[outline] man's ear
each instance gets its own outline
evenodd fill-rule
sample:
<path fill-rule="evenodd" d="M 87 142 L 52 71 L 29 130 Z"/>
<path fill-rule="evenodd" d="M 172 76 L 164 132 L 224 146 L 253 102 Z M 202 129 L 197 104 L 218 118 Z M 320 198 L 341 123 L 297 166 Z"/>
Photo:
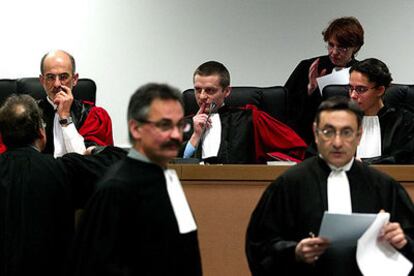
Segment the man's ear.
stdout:
<path fill-rule="evenodd" d="M 76 72 L 73 76 L 73 86 L 76 86 L 78 82 L 79 78 L 78 72 L 77 74 Z"/>
<path fill-rule="evenodd" d="M 229 86 L 225 88 L 223 92 L 224 92 L 225 96 L 225 98 L 229 96 L 231 94 L 232 88 L 233 87 Z"/>
<path fill-rule="evenodd" d="M 360 126 L 357 132 L 357 136 L 356 137 L 357 141 L 357 145 L 361 144 L 360 143 L 361 137 L 362 139 L 363 130 L 362 126 Z"/>
<path fill-rule="evenodd" d="M 314 139 L 316 144 L 318 144 L 318 140 L 317 125 L 315 121 L 313 124 L 312 130 L 313 128 Z"/>
<path fill-rule="evenodd" d="M 45 80 L 43 75 L 41 73 L 39 76 L 39 80 L 42 86 L 44 86 L 44 84 Z"/>
<path fill-rule="evenodd" d="M 141 130 L 140 126 L 136 120 L 131 119 L 130 121 L 129 119 L 128 125 L 129 131 L 134 141 L 140 140 L 142 136 L 141 131 Z"/>
<path fill-rule="evenodd" d="M 45 127 L 44 129 L 43 127 L 39 129 L 38 133 L 37 146 L 40 151 L 43 151 L 46 146 L 46 143 L 47 141 Z"/>

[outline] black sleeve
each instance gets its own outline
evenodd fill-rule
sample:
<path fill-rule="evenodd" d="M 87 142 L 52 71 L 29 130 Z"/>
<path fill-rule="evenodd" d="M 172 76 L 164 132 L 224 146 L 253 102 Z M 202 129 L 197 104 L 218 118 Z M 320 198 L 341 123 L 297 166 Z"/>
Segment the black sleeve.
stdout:
<path fill-rule="evenodd" d="M 60 158 L 60 161 L 67 172 L 67 174 L 73 195 L 75 209 L 83 208 L 86 202 L 95 190 L 97 181 L 104 175 L 109 167 L 116 162 L 122 159 L 126 156 L 126 151 L 120 148 L 109 146 L 100 149 L 94 154 L 86 156 L 75 153 L 69 153 Z"/>
<path fill-rule="evenodd" d="M 284 180 L 280 176 L 265 192 L 259 202 L 252 215 L 248 226 L 246 240 L 246 253 L 250 269 L 253 276 L 276 275 L 297 275 L 303 266 L 308 266 L 295 260 L 295 248 L 298 241 L 284 239 L 286 231 L 291 223 L 289 221 L 290 214 L 293 215 L 289 209 L 287 202 L 287 198 L 279 186 Z"/>
<path fill-rule="evenodd" d="M 65 270 L 67 275 L 85 276 L 100 275 L 127 275 L 128 268 L 123 264 L 126 260 L 128 252 L 123 252 L 125 249 L 124 237 L 129 236 L 124 231 L 128 229 L 125 226 L 125 214 L 134 208 L 128 208 L 128 194 L 119 189 L 111 188 L 105 188 L 97 191 L 88 203 L 82 215 L 80 224 L 77 231 L 69 259 Z"/>

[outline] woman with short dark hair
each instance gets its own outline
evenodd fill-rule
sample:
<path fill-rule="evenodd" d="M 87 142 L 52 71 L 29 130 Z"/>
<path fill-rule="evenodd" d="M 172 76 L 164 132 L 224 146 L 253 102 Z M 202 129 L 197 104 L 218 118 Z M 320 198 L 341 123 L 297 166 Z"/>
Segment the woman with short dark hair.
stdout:
<path fill-rule="evenodd" d="M 288 118 L 288 123 L 308 144 L 313 140 L 312 125 L 317 108 L 322 101 L 322 97 L 316 79 L 330 73 L 335 69 L 344 68 L 349 67 L 356 63 L 355 57 L 357 53 L 364 44 L 364 31 L 359 21 L 354 17 L 341 17 L 332 21 L 326 29 L 322 32 L 323 38 L 327 45 L 328 54 L 323 56 L 315 57 L 301 61 L 290 76 L 285 85 L 288 92 L 287 102 Z"/>

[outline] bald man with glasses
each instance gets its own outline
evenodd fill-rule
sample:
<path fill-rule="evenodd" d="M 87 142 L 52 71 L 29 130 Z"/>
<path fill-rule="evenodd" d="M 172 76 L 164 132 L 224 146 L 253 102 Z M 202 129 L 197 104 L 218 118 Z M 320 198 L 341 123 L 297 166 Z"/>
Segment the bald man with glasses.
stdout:
<path fill-rule="evenodd" d="M 46 93 L 46 97 L 40 100 L 38 103 L 43 112 L 43 119 L 47 124 L 46 132 L 47 138 L 47 143 L 43 153 L 52 153 L 56 158 L 70 152 L 83 153 L 87 147 L 97 145 L 104 146 L 113 144 L 112 125 L 110 117 L 106 110 L 91 103 L 74 99 L 72 92 L 78 81 L 79 76 L 76 70 L 75 60 L 73 56 L 62 50 L 56 50 L 47 53 L 42 57 L 40 66 L 41 72 L 39 79 Z"/>

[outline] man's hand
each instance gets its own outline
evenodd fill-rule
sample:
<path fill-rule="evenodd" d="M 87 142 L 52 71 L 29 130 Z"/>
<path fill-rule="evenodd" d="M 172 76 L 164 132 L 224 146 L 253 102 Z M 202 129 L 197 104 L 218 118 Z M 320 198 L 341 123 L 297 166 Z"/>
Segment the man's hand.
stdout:
<path fill-rule="evenodd" d="M 322 76 L 326 75 L 326 69 L 323 69 L 320 74 L 318 71 L 318 68 L 320 60 L 320 59 L 318 58 L 312 63 L 309 69 L 309 73 L 308 76 L 309 80 L 308 87 L 308 94 L 309 96 L 315 91 L 318 86 L 317 81 L 316 79 Z"/>
<path fill-rule="evenodd" d="M 70 116 L 70 109 L 73 102 L 73 96 L 72 92 L 70 88 L 62 85 L 61 87 L 61 91 L 59 91 L 56 95 L 54 99 L 54 104 L 58 105 L 57 106 L 57 112 L 58 114 L 60 119 L 66 118 Z"/>
<path fill-rule="evenodd" d="M 96 146 L 90 146 L 84 151 L 83 155 L 92 155 L 94 150 L 95 150 Z"/>
<path fill-rule="evenodd" d="M 195 147 L 198 145 L 199 141 L 200 140 L 203 133 L 204 129 L 208 129 L 211 125 L 211 121 L 207 114 L 204 113 L 205 109 L 207 105 L 206 103 L 203 103 L 197 113 L 193 118 L 193 127 L 194 131 L 190 139 L 190 143 Z"/>
<path fill-rule="evenodd" d="M 383 227 L 379 237 L 380 242 L 381 241 L 386 241 L 390 243 L 394 248 L 399 249 L 403 248 L 407 243 L 404 232 L 399 223 L 394 222 L 389 222 Z"/>
<path fill-rule="evenodd" d="M 315 237 L 313 238 L 306 238 L 300 241 L 297 245 L 295 249 L 296 260 L 310 264 L 311 264 L 318 260 L 318 259 L 325 251 L 328 247 L 330 242 L 326 239 L 319 237 Z"/>

